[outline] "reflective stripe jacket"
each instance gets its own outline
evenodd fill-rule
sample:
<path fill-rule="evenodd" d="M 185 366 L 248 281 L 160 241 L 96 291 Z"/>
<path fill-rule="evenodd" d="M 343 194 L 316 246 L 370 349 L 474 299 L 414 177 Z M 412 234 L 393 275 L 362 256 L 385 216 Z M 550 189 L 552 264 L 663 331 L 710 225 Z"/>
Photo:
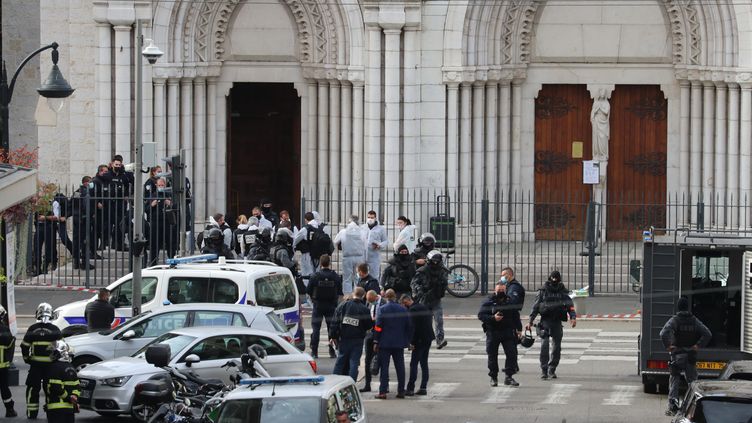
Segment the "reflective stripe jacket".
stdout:
<path fill-rule="evenodd" d="M 0 324 L 0 369 L 7 368 L 9 367 L 11 362 L 12 362 L 15 349 L 15 338 L 12 334 L 9 329 L 7 325 Z"/>
<path fill-rule="evenodd" d="M 76 371 L 69 362 L 55 361 L 50 366 L 48 373 L 49 379 L 45 388 L 45 392 L 47 399 L 46 409 L 48 412 L 52 410 L 61 410 L 73 413 L 75 411 L 75 407 L 71 400 L 71 395 L 80 395 L 80 386 Z"/>
<path fill-rule="evenodd" d="M 21 345 L 22 353 L 25 362 L 40 362 L 47 363 L 51 362 L 50 353 L 48 349 L 51 344 L 55 341 L 62 339 L 61 331 L 57 327 L 51 323 L 47 323 L 37 322 L 28 328 Z"/>

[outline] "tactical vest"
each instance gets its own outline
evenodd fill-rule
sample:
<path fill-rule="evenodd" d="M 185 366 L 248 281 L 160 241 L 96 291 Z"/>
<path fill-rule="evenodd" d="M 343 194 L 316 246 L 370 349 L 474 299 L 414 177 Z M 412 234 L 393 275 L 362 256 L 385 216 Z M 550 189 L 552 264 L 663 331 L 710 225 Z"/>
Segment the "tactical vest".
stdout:
<path fill-rule="evenodd" d="M 314 288 L 313 295 L 313 299 L 317 301 L 331 302 L 336 301 L 337 297 L 337 284 L 335 280 L 326 277 L 318 280 L 318 285 Z"/>
<path fill-rule="evenodd" d="M 565 296 L 567 296 L 567 292 L 563 290 L 559 290 L 555 292 L 551 292 L 550 290 L 544 288 L 542 291 L 542 299 L 539 305 L 539 312 L 544 319 L 561 319 L 566 312 L 565 307 Z"/>
<path fill-rule="evenodd" d="M 680 348 L 690 347 L 696 344 L 699 340 L 700 336 L 696 328 L 695 318 L 692 316 L 688 318 L 681 318 L 677 319 L 677 324 L 675 332 L 675 345 Z"/>

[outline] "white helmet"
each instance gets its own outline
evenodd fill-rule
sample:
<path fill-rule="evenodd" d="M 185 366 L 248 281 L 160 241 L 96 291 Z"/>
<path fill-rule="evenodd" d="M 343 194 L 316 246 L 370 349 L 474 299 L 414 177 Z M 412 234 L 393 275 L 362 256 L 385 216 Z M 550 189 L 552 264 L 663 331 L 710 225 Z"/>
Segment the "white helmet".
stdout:
<path fill-rule="evenodd" d="M 70 347 L 65 341 L 61 340 L 57 340 L 49 346 L 50 358 L 53 362 L 57 361 L 70 362 L 72 361 L 73 351 Z"/>
<path fill-rule="evenodd" d="M 36 319 L 45 323 L 49 322 L 53 316 L 53 308 L 49 303 L 43 302 L 38 305 L 36 312 Z"/>
<path fill-rule="evenodd" d="M 441 264 L 443 259 L 443 257 L 440 251 L 438 250 L 431 250 L 427 255 L 427 260 L 436 264 Z"/>

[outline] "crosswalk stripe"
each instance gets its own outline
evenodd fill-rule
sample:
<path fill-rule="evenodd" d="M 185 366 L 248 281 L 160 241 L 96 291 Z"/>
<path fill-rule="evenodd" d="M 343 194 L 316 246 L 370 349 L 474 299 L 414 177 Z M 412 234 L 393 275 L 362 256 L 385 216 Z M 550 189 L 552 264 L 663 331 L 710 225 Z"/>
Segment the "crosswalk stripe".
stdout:
<path fill-rule="evenodd" d="M 490 404 L 502 404 L 506 403 L 514 391 L 518 391 L 518 388 L 514 388 L 507 386 L 503 386 L 501 387 L 492 389 L 489 395 L 485 400 L 481 401 L 481 403 Z"/>
<path fill-rule="evenodd" d="M 614 385 L 613 390 L 608 398 L 604 399 L 603 405 L 612 406 L 630 405 L 635 397 L 636 393 L 638 392 L 639 386 L 633 385 Z"/>
<path fill-rule="evenodd" d="M 598 335 L 600 337 L 633 337 L 635 338 L 641 334 L 638 332 L 599 332 Z"/>
<path fill-rule="evenodd" d="M 433 383 L 427 391 L 428 395 L 420 398 L 417 402 L 441 402 L 445 398 L 450 396 L 453 391 L 457 389 L 460 385 L 460 383 Z"/>
<path fill-rule="evenodd" d="M 551 388 L 550 392 L 546 399 L 543 402 L 543 404 L 568 404 L 570 398 L 577 390 L 581 385 L 579 384 L 554 384 Z"/>
<path fill-rule="evenodd" d="M 518 358 L 518 363 L 523 364 L 539 364 L 540 362 L 538 358 L 520 358 L 519 360 Z M 578 364 L 580 360 L 576 359 L 569 359 L 561 358 L 559 364 L 562 365 L 567 365 Z"/>
<path fill-rule="evenodd" d="M 631 356 L 615 355 L 611 356 L 601 355 L 582 355 L 579 360 L 588 361 L 625 361 L 630 362 L 636 360 L 637 354 Z"/>
<path fill-rule="evenodd" d="M 461 359 L 461 357 L 431 357 L 429 356 L 428 362 L 431 363 L 458 363 Z"/>

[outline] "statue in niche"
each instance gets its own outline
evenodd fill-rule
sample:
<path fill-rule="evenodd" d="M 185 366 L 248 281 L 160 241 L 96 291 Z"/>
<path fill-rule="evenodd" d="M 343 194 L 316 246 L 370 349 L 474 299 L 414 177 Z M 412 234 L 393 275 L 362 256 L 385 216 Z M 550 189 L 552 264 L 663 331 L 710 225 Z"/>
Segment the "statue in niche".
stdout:
<path fill-rule="evenodd" d="M 606 96 L 606 89 L 600 88 L 596 99 L 594 100 L 591 112 L 592 135 L 593 155 L 593 160 L 602 161 L 608 161 L 610 129 L 609 119 L 610 113 L 610 105 Z"/>

